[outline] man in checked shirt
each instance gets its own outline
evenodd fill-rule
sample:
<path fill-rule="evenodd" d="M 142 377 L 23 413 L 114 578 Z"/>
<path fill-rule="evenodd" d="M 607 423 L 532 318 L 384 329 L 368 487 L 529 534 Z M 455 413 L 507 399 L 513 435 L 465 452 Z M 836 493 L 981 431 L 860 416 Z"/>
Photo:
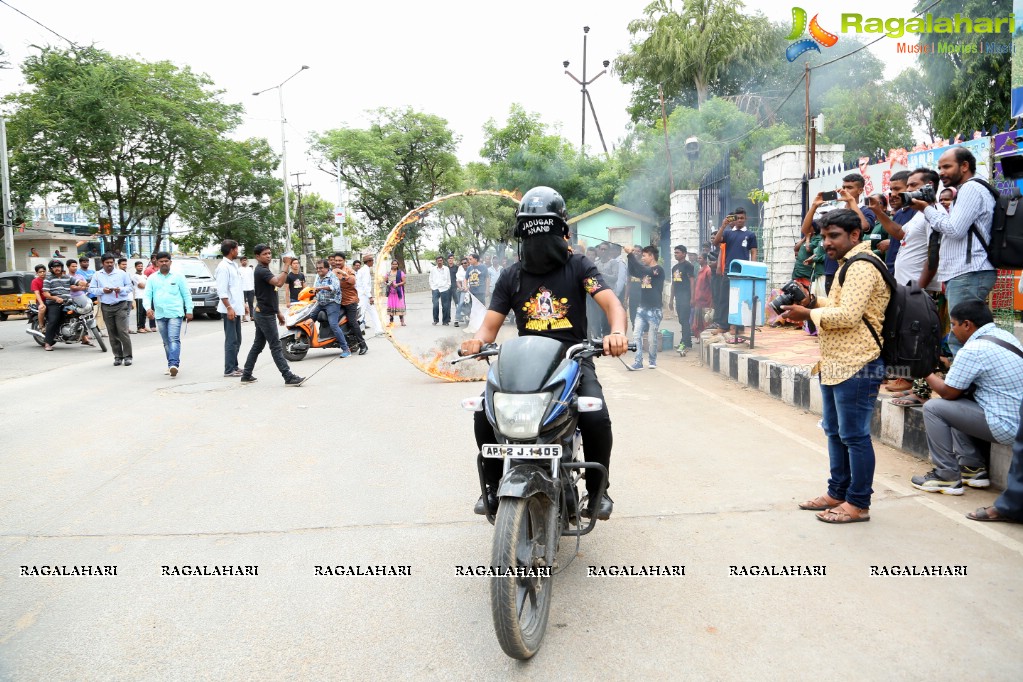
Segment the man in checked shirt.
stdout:
<path fill-rule="evenodd" d="M 866 220 L 851 194 L 842 189 L 840 195 L 849 208 L 832 210 L 822 218 L 823 247 L 828 256 L 837 261 L 844 278 L 836 277 L 827 300 L 805 295 L 803 305 L 785 306 L 785 318 L 800 322 L 811 319 L 818 328 L 821 360 L 813 371 L 819 373 L 823 403 L 823 427 L 827 436 L 831 473 L 826 494 L 800 504 L 800 509 L 817 511 L 817 519 L 828 523 L 839 524 L 868 521 L 875 461 L 870 431 L 870 424 L 880 383 L 884 375 L 884 364 L 880 357 L 881 349 L 867 325 L 880 334 L 891 292 L 879 270 L 872 263 L 846 262 L 860 253 L 876 259 L 868 242 L 860 242 Z"/>

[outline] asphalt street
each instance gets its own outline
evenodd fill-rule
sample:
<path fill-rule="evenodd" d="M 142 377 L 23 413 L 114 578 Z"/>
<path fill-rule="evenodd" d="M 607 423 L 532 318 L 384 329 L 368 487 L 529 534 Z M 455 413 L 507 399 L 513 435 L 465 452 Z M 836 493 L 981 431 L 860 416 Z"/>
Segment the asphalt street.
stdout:
<path fill-rule="evenodd" d="M 550 623 L 542 650 L 528 663 L 507 659 L 493 635 L 486 578 L 457 576 L 457 566 L 489 564 L 492 527 L 470 511 L 478 493 L 471 415 L 459 408 L 459 399 L 480 393 L 480 383 L 445 383 L 417 371 L 383 338 L 371 339 L 369 355 L 339 360 L 335 351 L 313 351 L 293 369 L 309 379 L 301 388 L 287 388 L 265 351 L 250 386 L 223 377 L 222 323 L 203 319 L 188 326 L 180 376 L 169 379 L 158 334 L 135 336 L 134 366 L 113 368 L 111 354 L 73 346 L 44 354 L 16 317 L 0 324 L 0 395 L 4 411 L 0 450 L 0 679 L 570 679 L 817 680 L 829 678 L 1018 680 L 1023 669 L 1023 526 L 969 522 L 962 514 L 994 500 L 994 493 L 969 489 L 961 499 L 912 490 L 908 479 L 928 467 L 912 457 L 879 445 L 872 522 L 839 527 L 821 523 L 795 505 L 826 490 L 826 446 L 816 418 L 700 368 L 698 355 L 661 354 L 659 369 L 631 373 L 616 359 L 597 360 L 615 428 L 611 475 L 615 514 L 584 539 L 573 564 L 555 579 Z M 395 329 L 395 337 L 421 350 L 455 344 L 461 330 L 431 326 L 425 298 L 413 297 L 408 327 Z M 587 576 L 588 567 L 650 566 L 684 566 L 684 576 Z M 316 566 L 409 566 L 411 575 L 317 576 Z M 871 567 L 963 567 L 964 576 L 871 575 Z M 49 566 L 116 566 L 116 575 L 22 575 Z M 174 575 L 182 566 L 252 566 L 257 575 Z M 747 575 L 763 567 L 824 566 L 825 575 Z M 574 541 L 563 541 L 561 562 L 572 558 Z M 242 359 L 252 339 L 252 324 L 243 331 Z"/>

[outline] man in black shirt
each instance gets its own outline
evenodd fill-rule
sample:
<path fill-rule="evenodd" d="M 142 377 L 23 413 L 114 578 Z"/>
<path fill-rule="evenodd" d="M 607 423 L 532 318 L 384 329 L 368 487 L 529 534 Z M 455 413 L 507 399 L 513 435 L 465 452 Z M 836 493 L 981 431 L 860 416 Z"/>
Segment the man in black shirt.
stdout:
<path fill-rule="evenodd" d="M 290 262 L 290 270 L 287 275 L 287 281 L 289 297 L 289 303 L 292 304 L 299 302 L 298 296 L 305 286 L 305 281 L 306 277 L 301 268 L 301 264 L 296 260 Z M 242 266 L 244 267 L 245 263 L 243 258 Z"/>
<path fill-rule="evenodd" d="M 567 239 L 569 232 L 564 201 L 559 193 L 548 187 L 536 187 L 523 196 L 518 210 L 515 235 L 521 239 L 521 261 L 510 266 L 498 280 L 488 311 L 474 339 L 462 342 L 462 354 L 478 353 L 483 345 L 494 341 L 508 313 L 514 309 L 519 334 L 546 336 L 570 345 L 586 341 L 586 295 L 592 296 L 608 316 L 613 331 L 603 339 L 604 352 L 617 357 L 626 353 L 625 312 L 614 293 L 605 286 L 595 264 L 584 256 L 569 252 Z M 586 461 L 599 463 L 609 469 L 613 435 L 606 403 L 601 411 L 579 414 L 579 426 L 585 446 Z M 475 511 L 480 514 L 497 509 L 495 494 L 504 465 L 498 459 L 485 459 L 484 476 L 487 487 L 487 501 L 481 496 Z M 613 503 L 609 495 L 597 500 L 601 482 L 598 476 L 589 475 L 586 480 L 589 503 L 582 515 L 608 519 L 613 509 Z M 603 399 L 603 393 L 590 358 L 582 361 L 578 395 Z M 475 434 L 478 447 L 496 441 L 492 426 L 482 411 L 475 414 Z"/>
<path fill-rule="evenodd" d="M 688 260 L 686 246 L 679 245 L 674 248 L 674 254 L 676 262 L 672 269 L 672 286 L 671 301 L 677 314 L 681 330 L 681 338 L 678 347 L 678 351 L 683 354 L 692 347 L 692 335 L 690 319 L 691 309 L 692 283 L 694 272 L 693 266 Z"/>
<path fill-rule="evenodd" d="M 642 247 L 641 254 L 638 259 L 634 248 L 626 248 L 630 276 L 639 280 L 639 299 L 634 321 L 635 341 L 637 346 L 635 361 L 630 370 L 643 370 L 643 348 L 644 338 L 649 330 L 651 338 L 648 354 L 650 369 L 656 369 L 657 348 L 657 337 L 663 314 L 663 290 L 665 275 L 663 268 L 658 264 L 659 250 L 653 246 Z"/>
<path fill-rule="evenodd" d="M 253 251 L 258 264 L 255 269 L 254 278 L 256 309 L 252 314 L 256 329 L 253 344 L 248 354 L 242 373 L 241 383 L 253 383 L 257 380 L 252 373 L 256 362 L 264 347 L 269 344 L 272 357 L 283 377 L 287 386 L 300 386 L 305 379 L 292 373 L 283 353 L 282 346 L 275 321 L 280 325 L 284 325 L 284 315 L 280 312 L 277 288 L 286 284 L 288 271 L 292 258 L 284 257 L 282 261 L 285 269 L 275 277 L 268 268 L 272 255 L 270 247 L 264 244 L 258 244 Z"/>

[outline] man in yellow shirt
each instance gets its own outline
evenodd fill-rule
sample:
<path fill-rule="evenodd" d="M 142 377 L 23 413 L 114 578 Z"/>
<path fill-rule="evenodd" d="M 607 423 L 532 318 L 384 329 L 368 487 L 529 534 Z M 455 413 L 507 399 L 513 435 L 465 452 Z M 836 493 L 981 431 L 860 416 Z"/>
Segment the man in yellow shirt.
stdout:
<path fill-rule="evenodd" d="M 812 320 L 819 330 L 821 359 L 814 371 L 819 374 L 823 401 L 823 428 L 827 436 L 831 473 L 826 494 L 799 505 L 801 509 L 817 511 L 817 519 L 830 523 L 868 522 L 875 460 L 870 431 L 871 420 L 884 371 L 880 341 L 885 312 L 891 293 L 882 275 L 871 262 L 846 263 L 860 253 L 874 259 L 869 242 L 860 242 L 866 220 L 854 202 L 846 201 L 849 208 L 832 210 L 821 220 L 824 251 L 839 263 L 839 274 L 827 299 L 803 298 L 807 305 L 786 306 L 785 317 L 797 321 Z"/>

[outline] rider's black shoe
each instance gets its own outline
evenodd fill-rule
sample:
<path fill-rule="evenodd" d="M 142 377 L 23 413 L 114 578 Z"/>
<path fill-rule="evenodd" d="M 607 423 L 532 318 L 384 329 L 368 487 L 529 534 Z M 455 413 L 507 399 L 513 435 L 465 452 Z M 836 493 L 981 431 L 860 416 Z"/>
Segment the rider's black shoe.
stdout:
<path fill-rule="evenodd" d="M 596 516 L 598 520 L 608 520 L 613 510 L 613 501 L 606 493 L 600 500 L 596 510 Z M 594 507 L 594 503 L 592 499 L 582 512 L 583 517 L 588 518 L 593 517 Z"/>
<path fill-rule="evenodd" d="M 481 494 L 474 507 L 474 514 L 486 516 L 487 512 L 484 506 L 484 496 Z M 492 494 L 488 494 L 490 509 L 494 510 L 495 514 L 498 504 L 496 499 Z"/>

